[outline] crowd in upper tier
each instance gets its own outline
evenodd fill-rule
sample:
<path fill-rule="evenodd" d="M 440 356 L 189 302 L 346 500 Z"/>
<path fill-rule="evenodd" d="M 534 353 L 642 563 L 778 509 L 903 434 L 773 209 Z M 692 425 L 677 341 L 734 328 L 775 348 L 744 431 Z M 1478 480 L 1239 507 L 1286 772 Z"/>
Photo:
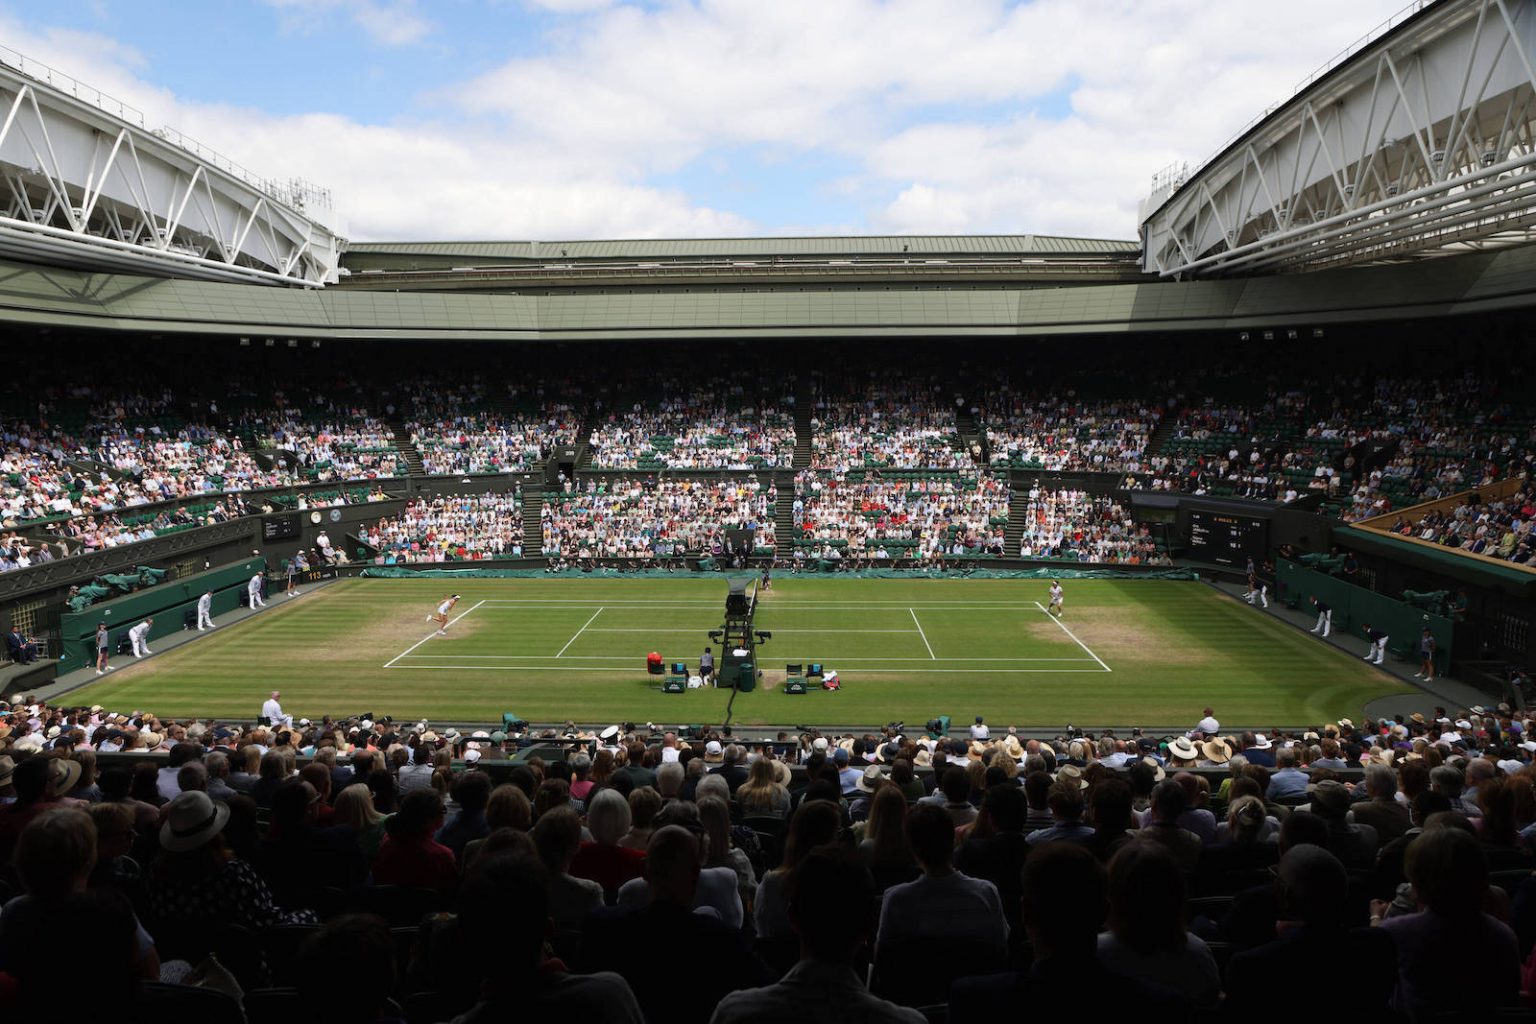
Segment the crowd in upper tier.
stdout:
<path fill-rule="evenodd" d="M 585 486 L 545 494 L 541 511 L 542 553 L 550 558 L 679 557 L 687 553 L 722 555 L 741 551 L 767 553 L 776 548 L 774 516 L 777 493 L 773 483 L 763 484 L 755 476 L 718 482 L 686 479 L 630 480 L 598 483 L 589 480 Z"/>
<path fill-rule="evenodd" d="M 462 379 L 431 379 L 418 382 L 409 399 L 410 413 L 405 426 L 412 444 L 419 450 L 426 475 L 455 475 L 520 472 L 538 469 L 556 447 L 577 441 L 585 411 L 579 388 L 563 397 L 548 397 L 542 388 L 526 394 L 511 382 L 501 389 L 477 377 Z"/>
<path fill-rule="evenodd" d="M 623 399 L 600 415 L 590 440 L 594 467 L 617 469 L 748 469 L 791 466 L 796 441 L 793 379 L 775 381 L 771 390 L 756 376 L 746 372 L 694 379 L 664 378 L 648 383 L 645 392 L 626 403 Z"/>
<path fill-rule="evenodd" d="M 861 734 L 783 733 L 752 739 L 708 727 L 470 731 L 373 714 L 339 719 L 282 703 L 274 691 L 255 726 L 98 706 L 0 705 L 0 1013 L 30 1021 L 59 1005 L 60 950 L 82 946 L 95 990 L 218 1020 L 325 1003 L 343 977 L 353 1016 L 480 1023 L 517 1018 L 724 1024 L 752 1021 L 985 1021 L 1027 1014 L 1063 1020 L 1095 1000 L 1165 1024 L 1267 1015 L 1287 984 L 1311 1004 L 1384 1020 L 1500 1020 L 1536 993 L 1536 718 L 1501 705 L 1324 724 L 1288 731 L 1224 727 L 1210 707 L 1186 730 L 1030 738 L 982 719 L 947 736 L 891 726 Z"/>
<path fill-rule="evenodd" d="M 1162 417 L 1162 410 L 1151 394 L 1139 399 L 1096 399 L 1077 395 L 1069 388 L 1026 389 L 1003 381 L 988 388 L 981 408 L 993 466 L 1059 471 L 1082 470 L 1112 472 L 1140 472 L 1145 470 L 1148 444 Z"/>
<path fill-rule="evenodd" d="M 1529 473 L 1536 454 L 1536 412 L 1524 401 L 1521 367 L 1496 375 L 1460 362 L 1439 372 L 1400 358 L 1371 370 L 1312 377 L 1257 354 L 1249 363 L 1191 368 L 1183 359 L 1145 365 L 1121 358 L 1087 369 L 1049 362 L 1022 373 L 1014 357 L 944 366 L 918 353 L 793 374 L 703 370 L 693 353 L 651 356 L 616 350 L 594 359 L 535 353 L 400 375 L 372 371 L 348 359 L 294 372 L 213 358 L 205 374 L 184 375 L 185 354 L 148 354 L 144 365 L 111 376 L 84 366 L 60 368 L 56 383 L 0 395 L 0 528 L 16 532 L 0 570 L 134 540 L 217 516 L 222 495 L 314 483 L 402 477 L 419 454 L 421 472 L 436 476 L 541 471 L 557 446 L 589 444 L 579 469 L 766 471 L 794 466 L 833 476 L 879 471 L 1113 471 L 1123 487 L 1296 503 L 1350 521 L 1396 513 L 1412 504 Z M 886 555 L 984 553 L 996 549 L 997 523 L 971 521 L 917 546 L 906 524 L 875 522 L 876 535 L 795 537 L 798 548 L 865 550 L 863 536 L 885 541 Z M 1416 524 L 1415 534 L 1519 561 L 1529 560 L 1524 515 L 1509 509 L 1500 523 L 1463 524 L 1431 518 Z M 132 513 L 139 506 L 167 502 L 181 507 Z M 821 522 L 819 531 L 848 529 L 847 523 Z M 796 398 L 806 404 L 796 429 Z"/>
<path fill-rule="evenodd" d="M 974 466 L 971 455 L 962 446 L 956 424 L 956 398 L 936 382 L 916 380 L 888 372 L 862 378 L 856 375 L 817 377 L 815 401 L 812 409 L 811 468 L 839 473 L 861 468 L 956 469 Z"/>
<path fill-rule="evenodd" d="M 808 557 L 930 560 L 1003 554 L 1009 506 L 1009 490 L 1005 480 L 987 473 L 972 479 L 950 474 L 884 480 L 872 474 L 831 475 L 805 471 L 797 476 L 793 513 L 797 535 L 797 553 Z"/>

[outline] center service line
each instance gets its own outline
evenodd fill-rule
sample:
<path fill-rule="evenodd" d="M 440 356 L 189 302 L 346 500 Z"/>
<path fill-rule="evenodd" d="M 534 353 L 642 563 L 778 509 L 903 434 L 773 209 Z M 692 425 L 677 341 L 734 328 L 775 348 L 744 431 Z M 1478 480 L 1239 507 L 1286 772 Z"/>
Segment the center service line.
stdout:
<path fill-rule="evenodd" d="M 605 607 L 600 607 L 587 622 L 567 642 L 560 650 L 555 657 L 560 658 L 571 645 L 603 611 Z"/>
<path fill-rule="evenodd" d="M 913 608 L 909 607 L 909 612 L 924 643 L 932 660 L 937 660 L 935 655 L 929 643 Z"/>

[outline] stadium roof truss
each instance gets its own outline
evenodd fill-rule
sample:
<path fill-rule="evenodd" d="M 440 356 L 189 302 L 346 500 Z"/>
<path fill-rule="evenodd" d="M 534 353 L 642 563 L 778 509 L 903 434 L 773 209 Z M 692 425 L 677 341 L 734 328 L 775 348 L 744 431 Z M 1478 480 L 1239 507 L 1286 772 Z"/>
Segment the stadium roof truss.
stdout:
<path fill-rule="evenodd" d="M 169 129 L 144 129 L 142 115 L 93 89 L 10 51 L 0 49 L 0 256 L 94 270 L 253 283 L 320 286 L 336 280 L 343 241 L 305 209 L 328 200 L 324 193 L 302 182 L 268 182 Z"/>
<path fill-rule="evenodd" d="M 1301 270 L 1374 262 L 1393 262 L 1533 240 L 1536 219 L 1536 0 L 1442 0 L 1415 4 L 1402 23 L 1312 79 L 1192 175 L 1164 182 L 1143 207 L 1143 269 L 1167 277 L 1213 276 Z"/>

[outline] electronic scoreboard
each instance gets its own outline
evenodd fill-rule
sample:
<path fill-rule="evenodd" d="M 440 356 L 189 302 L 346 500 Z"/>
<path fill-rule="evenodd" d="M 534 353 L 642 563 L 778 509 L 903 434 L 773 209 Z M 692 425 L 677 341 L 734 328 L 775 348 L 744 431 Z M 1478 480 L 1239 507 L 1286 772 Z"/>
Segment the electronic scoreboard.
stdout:
<path fill-rule="evenodd" d="M 1191 557 L 1197 560 L 1242 567 L 1250 556 L 1257 565 L 1265 559 L 1268 547 L 1268 519 L 1200 509 L 1190 509 Z"/>

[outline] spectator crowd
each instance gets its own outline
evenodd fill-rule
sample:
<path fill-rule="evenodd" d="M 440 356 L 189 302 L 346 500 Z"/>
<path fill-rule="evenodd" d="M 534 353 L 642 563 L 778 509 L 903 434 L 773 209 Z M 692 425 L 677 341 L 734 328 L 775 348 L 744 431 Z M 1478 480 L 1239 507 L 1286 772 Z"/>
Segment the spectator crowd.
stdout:
<path fill-rule="evenodd" d="M 373 550 L 376 564 L 404 564 L 522 557 L 524 538 L 521 491 L 509 491 L 493 491 L 475 495 L 441 495 L 411 499 L 399 515 L 384 517 L 361 530 L 358 538 Z"/>
<path fill-rule="evenodd" d="M 750 740 L 706 728 L 689 735 L 654 727 L 471 733 L 385 718 L 291 720 L 274 697 L 255 726 L 29 702 L 0 708 L 0 1007 L 13 1014 L 56 1004 L 59 942 L 73 935 L 99 984 L 135 1008 L 268 1011 L 321 998 L 345 972 L 351 1009 L 367 1018 L 486 1021 L 517 1013 L 582 1012 L 620 1021 L 877 1020 L 971 1019 L 1030 1009 L 1057 1016 L 1096 998 L 1169 1022 L 1261 1011 L 1289 979 L 1322 1005 L 1409 1020 L 1478 1019 L 1536 998 L 1535 720 L 1503 706 L 1323 725 L 1292 733 L 1224 729 L 1210 707 L 1189 730 L 1155 738 L 1139 731 L 1032 738 L 978 721 L 961 735 L 908 734 L 898 725 L 860 735 L 786 734 Z M 685 948 L 692 970 L 684 999 L 669 968 Z"/>
<path fill-rule="evenodd" d="M 885 479 L 872 472 L 845 476 L 804 471 L 797 476 L 793 518 L 797 532 L 797 555 L 835 559 L 846 557 L 925 560 L 1002 554 L 1009 507 L 1009 489 L 1004 477 L 988 474 L 967 478 L 952 473 Z"/>
<path fill-rule="evenodd" d="M 675 478 L 604 481 L 589 480 L 582 488 L 568 484 L 566 491 L 545 493 L 541 510 L 542 555 L 552 558 L 668 558 L 690 553 L 721 555 L 743 548 L 748 552 L 776 548 L 774 514 L 777 492 L 771 481 L 765 486 L 753 477 L 716 481 Z M 747 539 L 732 546 L 732 530 Z"/>

